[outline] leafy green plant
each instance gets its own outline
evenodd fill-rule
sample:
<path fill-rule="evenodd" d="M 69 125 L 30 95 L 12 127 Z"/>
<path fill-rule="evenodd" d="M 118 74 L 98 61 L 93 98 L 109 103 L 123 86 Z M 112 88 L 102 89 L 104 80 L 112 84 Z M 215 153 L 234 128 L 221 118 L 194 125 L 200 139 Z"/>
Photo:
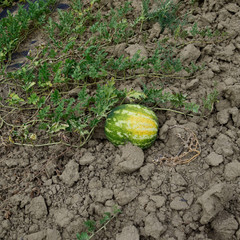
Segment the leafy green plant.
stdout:
<path fill-rule="evenodd" d="M 177 13 L 180 5 L 171 0 L 157 1 L 157 8 L 153 10 L 150 10 L 149 7 L 150 0 L 143 0 L 142 3 L 142 7 L 143 9 L 141 19 L 143 21 L 158 21 L 161 27 L 161 32 L 163 32 L 166 27 L 174 31 L 178 26 L 183 24 L 183 21 L 178 18 Z"/>
<path fill-rule="evenodd" d="M 194 37 L 199 36 L 203 37 L 207 37 L 211 38 L 221 36 L 223 37 L 224 36 L 228 34 L 225 32 L 221 32 L 218 30 L 214 31 L 214 32 L 208 27 L 202 28 L 204 29 L 199 29 L 197 23 L 194 23 L 190 31 L 188 32 Z"/>
<path fill-rule="evenodd" d="M 168 92 L 164 92 L 164 88 L 157 89 L 153 86 L 152 88 L 147 88 L 144 84 L 143 88 L 143 92 L 146 97 L 141 101 L 144 103 L 149 103 L 161 105 L 161 109 L 163 110 L 172 110 L 168 108 L 163 108 L 166 107 L 170 102 L 172 108 L 179 108 L 183 107 L 188 111 L 195 113 L 199 113 L 198 112 L 200 106 L 194 103 L 187 101 L 186 97 L 187 96 L 180 93 L 175 93 L 173 94 Z M 159 108 L 155 108 L 159 110 L 161 110 Z"/>
<path fill-rule="evenodd" d="M 0 0 L 0 7 L 8 7 L 12 5 L 14 1 L 12 0 Z"/>
<path fill-rule="evenodd" d="M 77 240 L 89 240 L 93 238 L 97 234 L 101 231 L 104 230 L 111 221 L 116 218 L 121 211 L 118 207 L 115 206 L 113 209 L 113 213 L 107 212 L 105 212 L 103 216 L 99 221 L 99 223 L 93 220 L 88 220 L 84 222 L 85 225 L 87 229 L 86 232 L 82 232 L 81 234 L 77 233 L 76 236 L 77 236 Z M 97 224 L 99 224 L 99 227 L 97 227 Z"/>
<path fill-rule="evenodd" d="M 211 113 L 213 110 L 214 105 L 217 101 L 218 103 L 218 96 L 219 94 L 217 90 L 215 89 L 210 93 L 208 94 L 206 98 L 203 98 L 203 105 L 204 109 L 209 110 Z"/>

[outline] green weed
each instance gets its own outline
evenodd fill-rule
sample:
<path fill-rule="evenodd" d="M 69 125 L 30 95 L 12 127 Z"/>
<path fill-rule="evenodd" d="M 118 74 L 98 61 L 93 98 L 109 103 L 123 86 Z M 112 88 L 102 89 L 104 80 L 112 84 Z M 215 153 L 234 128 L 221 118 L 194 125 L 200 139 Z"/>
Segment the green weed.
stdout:
<path fill-rule="evenodd" d="M 208 94 L 206 98 L 203 98 L 203 106 L 205 110 L 209 110 L 211 113 L 213 110 L 214 104 L 218 102 L 218 96 L 219 94 L 217 90 L 215 89 L 209 94 Z"/>
<path fill-rule="evenodd" d="M 0 0 L 0 7 L 8 7 L 12 6 L 14 2 L 17 2 L 17 0 Z M 24 2 L 24 0 L 23 0 L 19 2 Z"/>
<path fill-rule="evenodd" d="M 144 21 L 150 21 L 159 22 L 159 23 L 161 27 L 161 33 L 163 32 L 165 28 L 168 28 L 173 31 L 179 26 L 183 24 L 183 22 L 177 15 L 179 7 L 179 4 L 176 4 L 173 0 L 156 1 L 157 5 L 157 8 L 153 10 L 150 10 L 149 6 L 150 2 L 150 0 L 143 0 L 142 3 L 142 15 L 141 15 L 139 20 Z"/>
<path fill-rule="evenodd" d="M 214 32 L 208 27 L 203 28 L 205 29 L 199 29 L 197 25 L 197 23 L 194 23 L 191 30 L 188 32 L 194 37 L 198 36 L 211 38 L 216 37 L 223 37 L 227 35 L 227 33 L 225 32 L 220 32 L 219 30 L 215 30 Z"/>
<path fill-rule="evenodd" d="M 86 232 L 82 232 L 81 234 L 77 233 L 77 240 L 89 240 L 93 238 L 97 234 L 101 231 L 105 229 L 106 229 L 107 225 L 121 213 L 121 210 L 117 207 L 115 206 L 113 209 L 113 213 L 107 212 L 105 212 L 103 216 L 99 221 L 99 228 L 97 228 L 97 222 L 93 220 L 88 220 L 84 222 L 85 225 L 87 229 Z"/>

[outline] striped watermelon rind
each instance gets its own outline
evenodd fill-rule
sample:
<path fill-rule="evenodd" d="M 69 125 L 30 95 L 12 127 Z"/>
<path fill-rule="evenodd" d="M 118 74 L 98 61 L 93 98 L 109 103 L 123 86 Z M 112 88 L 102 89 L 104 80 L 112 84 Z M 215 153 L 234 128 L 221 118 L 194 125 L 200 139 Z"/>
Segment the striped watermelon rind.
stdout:
<path fill-rule="evenodd" d="M 122 145 L 128 142 L 130 142 L 135 145 L 144 149 L 151 146 L 156 139 L 158 130 L 158 119 L 155 113 L 150 109 L 144 106 L 136 104 L 125 104 L 117 107 L 111 111 L 106 120 L 105 127 L 105 132 L 107 139 L 115 145 Z"/>

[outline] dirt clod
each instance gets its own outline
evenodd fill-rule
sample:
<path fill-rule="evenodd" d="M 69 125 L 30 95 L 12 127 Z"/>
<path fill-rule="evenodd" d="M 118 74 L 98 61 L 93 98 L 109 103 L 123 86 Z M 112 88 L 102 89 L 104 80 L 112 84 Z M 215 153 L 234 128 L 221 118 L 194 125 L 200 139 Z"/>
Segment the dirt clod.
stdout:
<path fill-rule="evenodd" d="M 239 108 L 240 106 L 240 85 L 238 84 L 233 85 L 235 86 L 230 86 L 226 89 L 225 93 L 225 97 L 230 100 L 231 104 L 232 107 L 236 107 Z"/>
<path fill-rule="evenodd" d="M 70 187 L 77 181 L 78 181 L 79 177 L 79 173 L 78 171 L 79 165 L 73 160 L 71 160 L 66 166 L 64 171 L 63 172 L 61 176 L 60 174 L 60 179 L 67 185 Z"/>
<path fill-rule="evenodd" d="M 186 200 L 183 198 L 179 196 L 176 197 L 172 200 L 170 204 L 170 208 L 174 210 L 183 210 L 188 208 L 189 206 Z"/>
<path fill-rule="evenodd" d="M 217 166 L 223 162 L 223 156 L 218 154 L 214 152 L 212 152 L 206 157 L 206 161 L 208 165 L 213 166 Z"/>
<path fill-rule="evenodd" d="M 90 193 L 91 197 L 97 202 L 105 203 L 108 200 L 112 199 L 113 193 L 114 192 L 110 189 L 105 188 L 101 188 L 96 190 L 95 190 L 91 192 Z"/>
<path fill-rule="evenodd" d="M 74 215 L 66 208 L 62 208 L 57 210 L 54 212 L 55 221 L 57 225 L 61 227 L 65 227 L 68 226 L 72 219 L 73 219 Z"/>
<path fill-rule="evenodd" d="M 82 165 L 88 165 L 92 163 L 95 159 L 95 158 L 92 153 L 88 152 L 86 152 L 79 160 L 79 164 Z"/>
<path fill-rule="evenodd" d="M 33 198 L 31 201 L 29 206 L 27 207 L 29 212 L 32 216 L 32 217 L 36 219 L 40 219 L 46 216 L 48 213 L 45 201 L 43 197 L 42 196 L 38 196 L 40 197 Z"/>
<path fill-rule="evenodd" d="M 114 192 L 114 195 L 116 199 L 116 200 L 120 206 L 122 206 L 127 204 L 134 200 L 138 195 L 138 192 L 136 188 L 126 188 L 122 191 L 120 191 L 115 194 Z"/>
<path fill-rule="evenodd" d="M 214 230 L 214 239 L 225 240 L 229 240 L 233 238 L 233 234 L 235 233 L 238 228 L 238 223 L 233 215 L 225 211 L 220 212 L 217 217 L 212 221 L 211 225 Z"/>
<path fill-rule="evenodd" d="M 224 173 L 226 180 L 233 180 L 240 176 L 240 162 L 236 161 L 234 161 L 232 162 L 227 164 L 225 167 Z"/>
<path fill-rule="evenodd" d="M 233 145 L 231 139 L 227 136 L 223 134 L 220 134 L 216 140 L 214 145 L 214 149 L 216 153 L 221 154 L 222 154 L 226 157 L 231 156 L 233 153 Z"/>
<path fill-rule="evenodd" d="M 183 49 L 180 53 L 180 57 L 182 61 L 189 63 L 194 62 L 196 62 L 199 57 L 200 57 L 201 53 L 198 48 L 197 48 L 192 44 L 187 45 L 184 49 L 183 47 Z"/>
<path fill-rule="evenodd" d="M 224 109 L 217 113 L 217 119 L 220 124 L 222 124 L 222 125 L 227 123 L 229 119 L 230 116 L 229 111 L 228 109 Z"/>
<path fill-rule="evenodd" d="M 164 232 L 166 230 L 166 226 L 163 225 L 158 219 L 154 213 L 151 213 L 146 217 L 145 222 L 145 232 L 147 236 L 150 236 L 154 238 L 155 239 L 160 239 L 160 237 Z"/>
<path fill-rule="evenodd" d="M 116 171 L 120 173 L 131 173 L 135 171 L 140 168 L 143 164 L 144 160 L 144 154 L 142 149 L 129 143 L 121 147 L 122 156 L 117 159 L 116 160 Z"/>
<path fill-rule="evenodd" d="M 220 183 L 213 186 L 208 190 L 201 196 L 198 198 L 198 202 L 202 205 L 203 213 L 200 221 L 202 224 L 206 224 L 212 220 L 217 214 L 223 210 L 225 205 L 230 201 L 233 195 L 233 190 L 232 186 L 227 184 L 221 183 Z"/>
<path fill-rule="evenodd" d="M 135 45 L 130 45 L 129 47 L 125 49 L 126 50 L 124 51 L 130 55 L 130 59 L 131 58 L 137 53 L 139 53 L 139 56 L 142 58 L 146 58 L 148 57 L 148 53 L 144 46 L 142 46 L 138 44 L 133 44 Z"/>
<path fill-rule="evenodd" d="M 116 239 L 117 240 L 124 240 L 128 239 L 135 240 L 139 240 L 139 236 L 138 229 L 134 226 L 126 226 L 126 228 L 125 226 L 120 234 L 117 234 Z"/>

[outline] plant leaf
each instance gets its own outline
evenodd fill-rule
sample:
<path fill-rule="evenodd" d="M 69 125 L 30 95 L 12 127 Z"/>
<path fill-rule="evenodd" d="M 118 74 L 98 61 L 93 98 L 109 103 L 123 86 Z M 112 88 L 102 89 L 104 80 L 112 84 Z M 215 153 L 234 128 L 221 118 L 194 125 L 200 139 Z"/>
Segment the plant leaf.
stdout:
<path fill-rule="evenodd" d="M 85 232 L 80 233 L 82 234 L 77 233 L 76 235 L 78 240 L 89 240 L 90 239 L 89 235 Z"/>
<path fill-rule="evenodd" d="M 142 92 L 138 92 L 138 91 L 133 90 L 127 93 L 127 97 L 131 103 L 132 102 L 135 100 L 139 100 L 148 98 L 147 97 L 147 95 Z"/>

